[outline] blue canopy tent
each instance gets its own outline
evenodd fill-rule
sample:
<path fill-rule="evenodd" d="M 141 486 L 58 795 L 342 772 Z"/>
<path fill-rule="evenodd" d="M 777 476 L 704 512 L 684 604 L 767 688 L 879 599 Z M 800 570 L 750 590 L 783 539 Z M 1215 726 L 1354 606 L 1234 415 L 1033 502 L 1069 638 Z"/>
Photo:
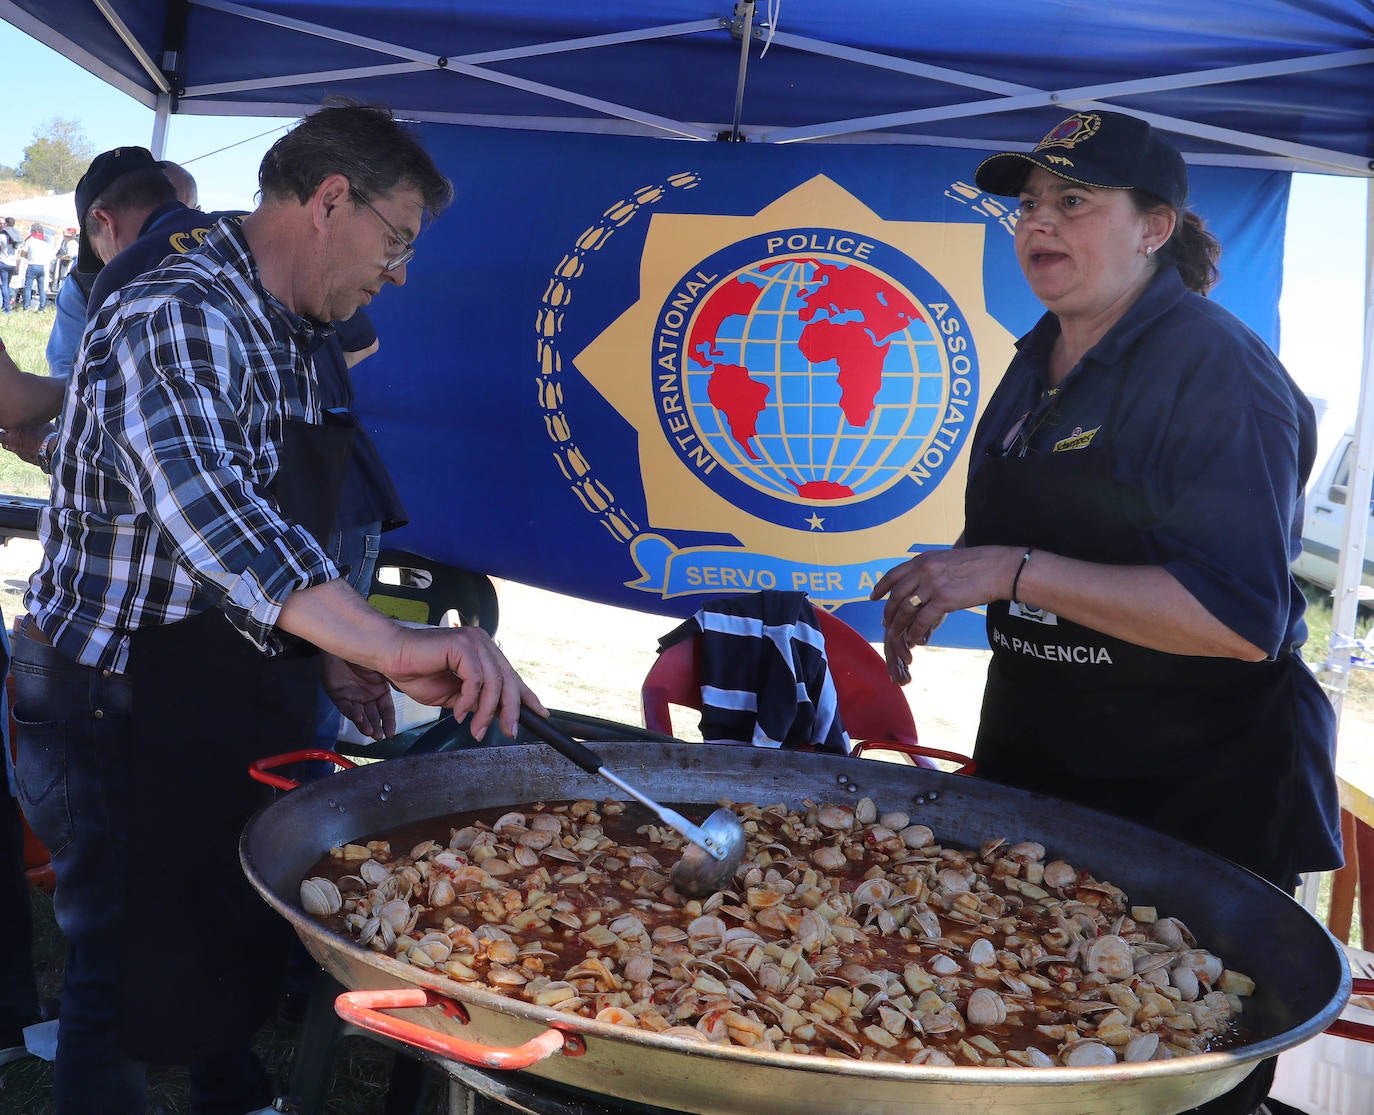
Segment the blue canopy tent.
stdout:
<path fill-rule="evenodd" d="M 1275 345 L 1286 172 L 1307 171 L 1369 177 L 1374 170 L 1374 10 L 1366 0 L 1142 0 L 1134 5 L 995 0 L 976 5 L 682 0 L 572 5 L 536 0 L 402 0 L 381 6 L 352 0 L 0 0 L 1 16 L 158 112 L 154 149 L 177 113 L 299 115 L 332 93 L 389 103 L 403 116 L 427 122 L 459 185 L 458 217 L 435 225 L 448 270 L 417 257 L 414 289 L 377 305 L 384 352 L 359 380 L 360 401 L 413 513 L 400 541 L 440 559 L 589 598 L 669 613 L 691 612 L 703 595 L 770 584 L 802 586 L 872 634 L 876 615 L 859 590 L 903 551 L 870 541 L 877 517 L 904 524 L 903 543 L 946 544 L 959 506 L 943 506 L 924 536 L 891 508 L 864 516 L 854 486 L 803 521 L 786 518 L 802 494 L 751 471 L 749 438 L 737 436 L 709 477 L 702 448 L 669 452 L 677 422 L 668 388 L 624 392 L 613 374 L 627 342 L 609 337 L 650 289 L 660 298 L 637 338 L 666 343 L 675 297 L 690 289 L 691 266 L 655 284 L 650 247 L 669 215 L 743 220 L 782 200 L 807 252 L 836 209 L 901 225 L 977 225 L 974 241 L 926 243 L 922 272 L 902 278 L 923 307 L 979 302 L 928 260 L 958 251 L 981 252 L 989 324 L 962 318 L 984 355 L 981 372 L 994 376 L 1007 341 L 1033 321 L 1034 306 L 1004 276 L 1006 210 L 967 185 L 980 150 L 1027 147 L 1072 109 L 1116 108 L 1142 116 L 1173 134 L 1194 169 L 1195 194 L 1214 205 L 1229 253 L 1251 237 L 1256 264 L 1233 269 L 1220 295 Z M 507 298 L 478 306 L 484 324 L 518 336 L 521 349 L 456 352 L 469 320 L 446 347 L 428 328 L 453 328 L 454 305 L 431 293 L 470 279 L 478 262 Z M 487 497 L 506 512 L 500 531 L 468 505 L 455 529 L 456 476 L 501 472 L 509 483 Z M 505 242 L 461 242 L 465 205 L 524 203 L 503 213 Z M 1363 536 L 1357 529 L 1348 544 L 1337 629 L 1352 631 Z M 1374 453 L 1374 407 L 1362 405 L 1359 465 L 1367 482 Z M 678 506 L 689 483 L 722 478 L 692 518 Z M 903 178 L 917 164 L 940 185 L 923 202 L 912 201 Z M 967 440 L 939 441 L 938 420 L 910 465 L 915 471 L 937 445 L 953 460 Z M 615 310 L 587 322 L 586 271 Z M 980 622 L 944 629 L 957 642 L 980 643 Z M 518 377 L 519 387 L 496 399 L 492 369 Z M 739 270 L 723 242 L 701 262 Z M 864 224 L 878 244 L 904 240 L 886 224 Z M 745 196 L 753 179 L 769 182 L 766 199 Z M 760 532 L 728 514 L 745 503 Z M 495 185 L 468 162 L 502 168 Z M 542 174 L 551 181 L 536 194 L 526 184 Z M 642 493 L 622 479 L 643 471 Z M 508 259 L 538 256 L 523 272 Z M 885 274 L 901 272 L 900 246 Z"/>
<path fill-rule="evenodd" d="M 211 0 L 4 0 L 0 15 L 143 103 L 171 113 L 293 115 L 316 104 L 325 91 L 384 101 L 411 118 L 486 126 L 597 131 L 710 140 L 735 128 L 749 141 L 790 142 L 836 137 L 886 143 L 988 147 L 1026 138 L 1068 106 L 1113 105 L 1144 116 L 1183 137 L 1194 162 L 1368 174 L 1374 138 L 1374 13 L 1362 1 L 1143 0 L 1125 10 L 1090 2 L 1045 3 L 990 0 L 976 7 L 877 0 L 859 6 L 796 0 L 771 4 L 690 0 L 570 5 L 538 0 L 392 0 L 384 6 L 350 0 L 241 3 Z"/>

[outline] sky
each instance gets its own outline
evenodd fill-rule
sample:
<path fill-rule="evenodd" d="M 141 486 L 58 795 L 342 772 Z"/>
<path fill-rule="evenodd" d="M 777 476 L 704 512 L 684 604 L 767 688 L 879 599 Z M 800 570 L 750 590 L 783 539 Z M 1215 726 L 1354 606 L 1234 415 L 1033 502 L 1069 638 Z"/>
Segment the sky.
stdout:
<path fill-rule="evenodd" d="M 1280 358 L 1305 392 L 1327 403 L 1323 435 L 1353 423 L 1358 397 L 1364 317 L 1367 180 L 1332 176 L 1294 175 L 1285 245 Z M 0 22 L 0 102 L 6 109 L 0 120 L 0 164 L 17 167 L 36 130 L 58 115 L 78 122 L 97 152 L 128 143 L 149 144 L 153 126 L 153 112 L 5 22 Z M 172 116 L 164 157 L 186 165 L 198 180 L 202 205 L 206 210 L 253 207 L 257 167 L 263 153 L 292 121 L 277 118 Z"/>

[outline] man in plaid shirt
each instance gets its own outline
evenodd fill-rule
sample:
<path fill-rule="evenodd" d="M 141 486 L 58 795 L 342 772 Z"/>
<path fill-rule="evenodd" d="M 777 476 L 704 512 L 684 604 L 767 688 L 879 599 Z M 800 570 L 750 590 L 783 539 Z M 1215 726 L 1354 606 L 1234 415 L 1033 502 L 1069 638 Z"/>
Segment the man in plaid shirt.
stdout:
<path fill-rule="evenodd" d="M 146 1062 L 189 1063 L 196 1115 L 235 1115 L 271 1102 L 272 1086 L 251 1051 L 251 1036 L 273 1004 L 290 929 L 251 890 L 237 864 L 237 834 L 262 799 L 244 771 L 253 758 L 309 746 L 321 673 L 344 713 L 373 738 L 393 733 L 388 681 L 421 702 L 450 708 L 480 735 L 496 718 L 513 735 L 521 701 L 543 709 L 489 637 L 477 628 L 411 630 L 376 612 L 347 585 L 324 551 L 352 432 L 347 414 L 322 414 L 308 351 L 324 321 L 345 320 L 389 284 L 402 285 L 422 223 L 448 205 L 453 189 L 415 138 L 383 108 L 349 104 L 316 111 L 271 148 L 260 166 L 261 205 L 241 221 L 221 220 L 199 248 L 130 284 L 93 317 L 79 353 L 52 458 L 53 499 L 39 526 L 44 555 L 26 596 L 27 622 L 15 649 L 16 711 L 21 737 L 17 774 L 23 809 L 52 854 L 58 880 L 57 914 L 70 946 L 53 1091 L 59 1115 L 143 1115 Z"/>

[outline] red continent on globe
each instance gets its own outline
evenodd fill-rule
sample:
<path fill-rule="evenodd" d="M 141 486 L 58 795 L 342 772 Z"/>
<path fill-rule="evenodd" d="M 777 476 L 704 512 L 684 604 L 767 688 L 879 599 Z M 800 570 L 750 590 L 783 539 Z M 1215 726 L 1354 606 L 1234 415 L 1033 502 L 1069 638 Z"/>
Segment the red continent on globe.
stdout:
<path fill-rule="evenodd" d="M 852 264 L 835 264 L 800 256 L 762 263 L 757 270 L 765 272 L 779 266 L 813 265 L 812 279 L 799 292 L 798 320 L 803 323 L 797 348 L 811 365 L 833 360 L 838 367 L 837 382 L 841 390 L 840 406 L 848 425 L 862 429 L 870 421 L 892 337 L 903 332 L 922 317 L 912 302 L 871 270 Z M 712 368 L 707 390 L 711 404 L 725 416 L 732 437 L 753 461 L 759 457 L 747 442 L 757 435 L 757 420 L 766 408 L 770 386 L 755 379 L 743 365 L 715 363 L 724 353 L 719 340 L 720 327 L 728 318 L 750 316 L 764 290 L 757 283 L 737 277 L 713 292 L 703 304 L 693 324 L 688 345 L 689 358 L 701 368 Z M 819 500 L 845 499 L 855 493 L 845 485 L 825 480 L 800 483 L 789 481 L 801 496 Z"/>

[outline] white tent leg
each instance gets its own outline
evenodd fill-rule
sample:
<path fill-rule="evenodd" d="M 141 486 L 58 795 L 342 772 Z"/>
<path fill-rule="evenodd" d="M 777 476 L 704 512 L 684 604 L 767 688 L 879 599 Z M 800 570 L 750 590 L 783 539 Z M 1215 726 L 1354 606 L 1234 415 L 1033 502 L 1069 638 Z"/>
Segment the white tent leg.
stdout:
<path fill-rule="evenodd" d="M 153 129 L 150 141 L 149 148 L 154 157 L 160 160 L 164 158 L 165 154 L 171 109 L 171 96 L 166 93 L 159 93 L 156 102 Z"/>
<path fill-rule="evenodd" d="M 1337 566 L 1328 654 L 1319 676 L 1335 708 L 1339 724 L 1349 680 L 1363 570 L 1366 534 L 1374 499 L 1365 493 L 1374 493 L 1374 307 L 1374 178 L 1368 182 L 1366 209 L 1366 282 L 1364 296 L 1365 309 L 1361 377 L 1353 451 L 1354 462 L 1347 488 L 1347 510 Z M 1299 898 L 1306 907 L 1316 910 L 1316 878 L 1305 876 Z"/>
<path fill-rule="evenodd" d="M 1368 193 L 1365 310 L 1361 379 L 1353 450 L 1354 463 L 1347 487 L 1347 509 L 1334 589 L 1330 644 L 1322 678 L 1339 715 L 1347 688 L 1362 574 L 1369 502 L 1364 494 L 1374 492 L 1374 179 L 1370 180 Z"/>

